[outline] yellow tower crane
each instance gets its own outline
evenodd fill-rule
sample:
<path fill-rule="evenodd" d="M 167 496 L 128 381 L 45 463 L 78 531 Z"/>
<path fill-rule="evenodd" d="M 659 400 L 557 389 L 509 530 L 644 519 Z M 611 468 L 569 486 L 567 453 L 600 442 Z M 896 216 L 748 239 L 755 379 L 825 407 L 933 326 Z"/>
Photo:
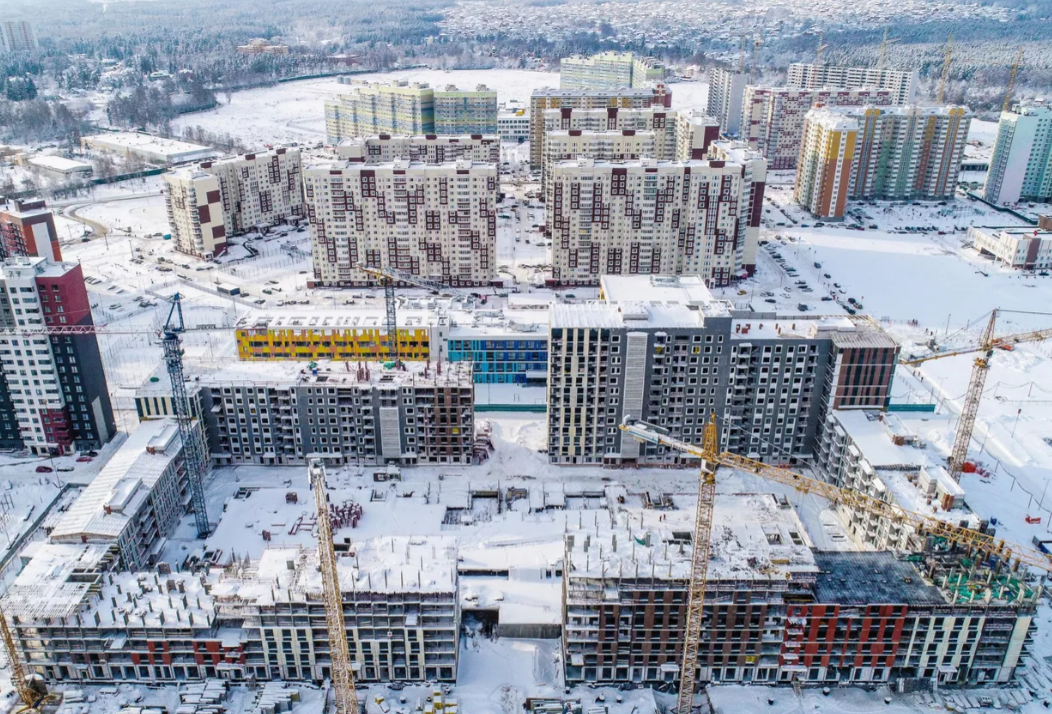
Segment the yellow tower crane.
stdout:
<path fill-rule="evenodd" d="M 314 493 L 317 517 L 318 547 L 326 619 L 331 657 L 331 671 L 334 693 L 336 714 L 359 714 L 359 706 L 350 661 L 349 648 L 343 613 L 343 603 L 337 570 L 331 525 L 324 464 L 321 459 L 313 459 L 308 466 L 310 486 Z"/>
<path fill-rule="evenodd" d="M 879 49 L 877 65 L 876 64 L 877 69 L 883 69 L 886 63 L 887 51 L 889 45 L 901 42 L 901 40 L 897 38 L 893 39 L 888 38 L 889 29 L 885 26 L 882 42 Z"/>
<path fill-rule="evenodd" d="M 816 50 L 816 54 L 815 65 L 821 65 L 823 52 L 828 48 L 828 44 L 823 44 L 823 33 L 819 32 L 818 35 L 818 42 Z"/>
<path fill-rule="evenodd" d="M 1023 49 L 1019 48 L 1011 68 L 1002 109 L 1005 113 L 1011 110 L 1011 101 L 1017 74 L 1023 58 Z"/>
<path fill-rule="evenodd" d="M 954 356 L 980 352 L 979 356 L 975 359 L 963 407 L 958 421 L 954 443 L 948 463 L 948 472 L 955 482 L 959 483 L 967 455 L 985 383 L 994 349 L 1010 350 L 1014 345 L 1039 341 L 1052 337 L 1052 329 L 1037 330 L 997 337 L 993 335 L 997 318 L 998 312 L 1014 312 L 994 309 L 977 345 L 965 349 L 939 353 L 915 359 L 902 360 L 902 364 L 914 366 L 930 361 Z"/>
<path fill-rule="evenodd" d="M 714 413 L 704 429 L 702 447 L 670 437 L 664 430 L 635 419 L 626 418 L 620 428 L 640 441 L 670 448 L 700 458 L 699 494 L 694 532 L 683 654 L 676 714 L 690 714 L 692 710 L 705 602 L 717 468 L 721 465 L 744 471 L 792 488 L 803 494 L 813 494 L 850 510 L 868 512 L 912 529 L 919 534 L 943 539 L 950 543 L 1017 565 L 1026 564 L 1052 573 L 1052 558 L 1033 550 L 1011 544 L 984 533 L 943 521 L 933 516 L 910 511 L 877 498 L 784 469 L 718 450 L 717 428 Z"/>
<path fill-rule="evenodd" d="M 6 614 L 0 609 L 0 629 L 9 663 L 12 683 L 19 698 L 24 706 L 22 711 L 33 710 L 39 703 L 43 697 L 42 693 L 37 691 L 31 684 L 26 674 L 11 631 L 8 624 Z"/>
<path fill-rule="evenodd" d="M 946 85 L 948 81 L 950 72 L 950 68 L 952 60 L 952 50 L 953 36 L 950 32 L 944 53 L 944 60 L 943 67 L 937 92 L 936 102 L 941 105 L 944 100 Z"/>

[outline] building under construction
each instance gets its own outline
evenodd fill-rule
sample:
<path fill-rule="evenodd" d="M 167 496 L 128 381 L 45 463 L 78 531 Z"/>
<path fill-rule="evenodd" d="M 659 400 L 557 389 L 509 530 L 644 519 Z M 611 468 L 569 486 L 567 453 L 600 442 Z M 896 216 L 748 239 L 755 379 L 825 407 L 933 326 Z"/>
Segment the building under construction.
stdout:
<path fill-rule="evenodd" d="M 461 362 L 437 366 L 407 362 L 397 369 L 374 363 L 241 362 L 235 365 L 191 364 L 186 369 L 191 400 L 200 405 L 213 464 L 298 465 L 317 457 L 330 464 L 471 464 L 474 457 L 474 403 L 471 364 Z M 141 420 L 171 415 L 171 383 L 162 369 L 137 392 L 136 403 Z"/>
<path fill-rule="evenodd" d="M 27 669 L 49 681 L 167 683 L 216 677 L 237 681 L 273 679 L 319 681 L 332 678 L 317 552 L 295 548 L 267 549 L 259 560 L 205 572 L 117 572 L 116 546 L 44 544 L 4 595 L 3 606 Z M 448 537 L 381 537 L 336 549 L 352 665 L 357 682 L 414 681 L 455 681 L 457 675 L 459 620 L 456 540 Z"/>
<path fill-rule="evenodd" d="M 792 505 L 771 495 L 718 495 L 714 515 L 698 676 L 700 682 L 754 682 L 875 683 L 909 679 L 964 684 L 1010 681 L 1029 656 L 1033 618 L 1042 589 L 987 564 L 949 553 L 912 562 L 888 552 L 831 552 L 814 550 Z M 682 657 L 694 514 L 691 510 L 619 509 L 570 525 L 565 536 L 564 581 L 564 663 L 567 683 L 632 681 L 651 685 L 678 680 Z"/>

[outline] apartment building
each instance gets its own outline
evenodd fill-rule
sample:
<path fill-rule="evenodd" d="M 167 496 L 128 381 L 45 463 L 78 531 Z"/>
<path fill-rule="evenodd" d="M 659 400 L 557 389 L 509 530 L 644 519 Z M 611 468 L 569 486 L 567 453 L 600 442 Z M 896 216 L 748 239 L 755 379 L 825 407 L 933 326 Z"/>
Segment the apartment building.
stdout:
<path fill-rule="evenodd" d="M 226 219 L 224 214 L 222 194 L 218 176 L 195 167 L 184 167 L 163 175 L 165 200 L 169 224 L 176 249 L 184 253 L 206 259 L 210 259 L 226 253 L 227 247 Z"/>
<path fill-rule="evenodd" d="M 303 215 L 301 151 L 295 148 L 275 148 L 262 153 L 250 154 L 200 164 L 201 171 L 215 176 L 218 180 L 226 236 L 238 235 L 250 230 L 269 227 Z M 186 220 L 177 218 L 177 222 Z"/>
<path fill-rule="evenodd" d="M 500 163 L 500 138 L 494 135 L 477 134 L 458 136 L 441 136 L 432 134 L 423 136 L 404 136 L 382 135 L 344 139 L 336 146 L 336 154 L 338 158 L 351 162 L 371 164 L 388 163 L 399 159 L 430 164 L 440 164 L 465 159 L 475 162 Z"/>
<path fill-rule="evenodd" d="M 169 684 L 206 679 L 310 681 L 318 684 L 331 679 L 332 668 L 316 549 L 272 548 L 235 570 L 137 572 L 115 570 L 113 546 L 44 544 L 3 597 L 15 640 L 29 671 L 50 682 Z M 337 563 L 355 679 L 360 682 L 422 681 L 456 682 L 458 663 L 459 614 L 456 540 L 450 537 L 408 538 L 356 539 L 354 553 L 338 553 Z"/>
<path fill-rule="evenodd" d="M 554 163 L 546 188 L 546 233 L 552 240 L 553 280 L 561 284 L 597 285 L 602 274 L 700 275 L 709 285 L 724 287 L 745 273 L 745 237 L 739 233 L 743 194 L 753 188 L 744 180 L 744 166 L 719 160 L 667 162 L 644 158 L 636 161 L 614 162 L 583 159 Z"/>
<path fill-rule="evenodd" d="M 918 72 L 858 66 L 843 66 L 808 63 L 791 63 L 788 69 L 787 86 L 808 89 L 819 89 L 825 87 L 835 87 L 856 88 L 865 87 L 891 90 L 894 105 L 914 103 Z"/>
<path fill-rule="evenodd" d="M 805 89 L 789 87 L 764 87 L 751 85 L 746 87 L 743 99 L 741 137 L 751 148 L 760 152 L 768 159 L 770 170 L 787 170 L 796 168 L 803 136 L 803 124 L 806 113 L 816 104 L 827 106 L 889 106 L 894 104 L 893 92 L 885 89 L 839 89 L 833 88 Z"/>
<path fill-rule="evenodd" d="M 759 243 L 759 233 L 762 220 L 764 196 L 767 178 L 767 160 L 758 152 L 750 149 L 746 143 L 732 140 L 721 140 L 710 143 L 708 147 L 708 159 L 735 164 L 743 167 L 743 186 L 742 197 L 739 209 L 739 241 L 742 246 L 740 263 L 741 267 L 748 276 L 754 275 L 756 268 L 756 254 Z"/>
<path fill-rule="evenodd" d="M 386 369 L 379 363 L 362 363 L 353 369 L 349 364 L 288 362 L 239 363 L 234 366 L 191 364 L 186 368 L 200 394 L 208 447 L 215 465 L 247 464 L 274 465 L 304 464 L 318 457 L 330 464 L 472 464 L 474 406 L 471 367 L 463 362 L 433 368 L 427 363 L 405 363 L 405 370 Z M 138 390 L 135 403 L 141 419 L 165 418 L 170 405 L 171 383 L 160 369 L 157 382 L 149 381 Z"/>
<path fill-rule="evenodd" d="M 52 211 L 47 209 L 45 201 L 41 199 L 13 199 L 9 204 L 0 206 L 0 246 L 3 252 L 3 257 L 30 256 L 43 257 L 54 263 L 62 260 L 61 249 Z"/>
<path fill-rule="evenodd" d="M 618 429 L 625 417 L 634 417 L 668 430 L 673 437 L 700 444 L 706 421 L 713 412 L 720 426 L 720 448 L 763 461 L 781 463 L 812 455 L 825 413 L 836 408 L 883 408 L 887 404 L 898 348 L 892 339 L 870 320 L 844 317 L 788 317 L 736 309 L 731 304 L 714 299 L 699 277 L 611 276 L 601 278 L 602 301 L 553 305 L 550 316 L 548 403 L 549 460 L 561 464 L 643 464 L 694 463 L 693 458 L 654 444 L 641 444 Z"/>
<path fill-rule="evenodd" d="M 33 51 L 40 47 L 32 24 L 27 21 L 19 21 L 5 20 L 0 22 L 0 52 L 8 53 Z"/>
<path fill-rule="evenodd" d="M 815 550 L 789 501 L 767 494 L 717 495 L 713 515 L 713 548 L 706 585 L 705 628 L 698 655 L 698 682 L 786 684 L 796 679 L 817 684 L 879 684 L 897 681 L 968 685 L 1012 681 L 1030 655 L 1036 601 L 1041 590 L 1019 581 L 995 593 L 980 585 L 984 577 L 996 577 L 994 569 L 983 565 L 973 574 L 959 566 L 960 556 L 931 557 L 917 566 L 889 552 L 831 552 Z M 570 519 L 565 537 L 563 659 L 567 684 L 634 682 L 646 686 L 677 682 L 682 659 L 692 545 L 694 511 L 621 508 L 580 527 Z M 993 597 L 987 602 L 956 584 L 958 578 Z"/>
<path fill-rule="evenodd" d="M 671 92 L 664 84 L 648 88 L 624 88 L 605 90 L 572 90 L 544 88 L 534 90 L 531 96 L 529 113 L 530 119 L 530 162 L 533 167 L 541 167 L 543 163 L 544 138 L 546 130 L 546 111 L 554 109 L 566 110 L 583 109 L 632 109 L 650 107 L 663 107 L 667 109 L 671 107 Z"/>
<path fill-rule="evenodd" d="M 441 135 L 466 135 L 479 134 L 494 135 L 498 132 L 497 121 L 497 92 L 480 83 L 474 90 L 461 90 L 454 85 L 448 85 L 442 90 L 434 90 L 434 133 Z"/>
<path fill-rule="evenodd" d="M 794 200 L 816 217 L 830 220 L 843 219 L 850 192 L 852 173 L 855 164 L 858 141 L 858 123 L 851 118 L 825 109 L 811 109 L 806 116 L 794 187 Z"/>
<path fill-rule="evenodd" d="M 154 565 L 161 547 L 189 506 L 190 499 L 178 426 L 174 419 L 161 419 L 141 423 L 75 501 L 53 524 L 48 535 L 50 543 L 116 545 L 119 567 L 128 570 L 142 570 Z"/>
<path fill-rule="evenodd" d="M 497 93 L 480 84 L 474 91 L 448 86 L 443 90 L 435 90 L 425 83 L 398 81 L 387 83 L 369 83 L 352 81 L 353 90 L 325 103 L 326 127 L 329 143 L 336 144 L 342 139 L 383 134 L 416 135 L 439 134 L 496 134 Z"/>
<path fill-rule="evenodd" d="M 834 219 L 843 218 L 847 198 L 870 200 L 944 200 L 954 197 L 971 116 L 965 107 L 947 106 L 936 107 L 898 106 L 894 107 L 818 107 L 807 112 L 794 193 L 796 200 L 818 216 Z"/>
<path fill-rule="evenodd" d="M 281 56 L 290 54 L 288 45 L 273 43 L 264 38 L 255 38 L 248 41 L 246 45 L 237 46 L 236 50 L 239 54 L 254 55 L 277 55 Z"/>
<path fill-rule="evenodd" d="M 1048 216 L 1041 216 L 1037 229 L 1031 226 L 1008 226 L 1002 227 L 970 226 L 968 230 L 968 239 L 982 255 L 991 257 L 1003 266 L 1025 270 L 1043 270 L 1052 267 L 1052 224 Z"/>
<path fill-rule="evenodd" d="M 708 72 L 709 89 L 707 103 L 707 114 L 717 119 L 724 134 L 733 137 L 738 137 L 741 131 L 743 98 L 749 77 L 748 73 L 720 67 L 711 67 Z"/>
<path fill-rule="evenodd" d="M 4 375 L 0 387 L 0 439 L 8 448 L 25 448 L 35 455 L 55 455 L 101 447 L 115 434 L 116 428 L 96 336 L 92 333 L 67 335 L 44 333 L 47 327 L 90 327 L 93 322 L 83 275 L 79 264 L 53 263 L 42 257 L 7 258 L 0 266 L 0 327 L 19 330 L 24 329 L 28 333 L 0 336 L 0 366 Z"/>
<path fill-rule="evenodd" d="M 382 164 L 335 162 L 313 166 L 304 171 L 304 187 L 311 239 L 314 276 L 309 286 L 348 286 L 372 284 L 373 279 L 357 267 L 359 263 L 388 267 L 455 286 L 489 286 L 497 279 L 495 255 L 496 229 L 496 203 L 499 186 L 496 164 L 465 160 L 435 165 L 400 160 Z"/>
<path fill-rule="evenodd" d="M 1029 201 L 1044 202 L 1052 198 L 1052 108 L 1042 103 L 1025 103 L 1013 106 L 1011 111 L 1002 112 L 983 195 L 986 200 L 1003 205 Z"/>
<path fill-rule="evenodd" d="M 643 88 L 664 80 L 666 68 L 653 57 L 645 57 L 628 52 L 606 51 L 588 57 L 577 55 L 561 58 L 560 63 L 560 90 L 603 90 L 623 88 Z"/>
<path fill-rule="evenodd" d="M 909 420 L 906 416 L 867 410 L 833 410 L 826 415 L 815 453 L 814 467 L 817 473 L 828 482 L 898 505 L 906 510 L 928 514 L 951 523 L 985 531 L 988 527 L 967 507 L 964 489 L 950 477 L 943 465 L 944 459 L 931 451 L 916 430 L 932 423 Z M 850 537 L 862 548 L 881 550 L 917 551 L 925 549 L 925 537 L 899 523 L 891 522 L 874 515 L 837 506 L 835 510 Z"/>
<path fill-rule="evenodd" d="M 519 109 L 505 109 L 498 112 L 497 120 L 498 132 L 501 141 L 521 143 L 529 139 L 530 119 L 528 109 L 521 108 Z"/>

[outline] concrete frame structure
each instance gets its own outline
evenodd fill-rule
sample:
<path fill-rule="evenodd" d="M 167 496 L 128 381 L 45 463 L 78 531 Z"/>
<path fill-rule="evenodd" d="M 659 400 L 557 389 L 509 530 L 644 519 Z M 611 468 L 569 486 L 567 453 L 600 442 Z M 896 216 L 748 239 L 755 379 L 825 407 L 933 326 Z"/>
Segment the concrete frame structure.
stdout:
<path fill-rule="evenodd" d="M 627 88 L 642 88 L 665 79 L 666 68 L 654 58 L 636 55 L 630 52 L 605 51 L 588 57 L 577 55 L 561 58 L 560 63 L 560 90 L 597 90 Z"/>
<path fill-rule="evenodd" d="M 1012 204 L 1024 201 L 1045 202 L 1052 198 L 1052 107 L 1042 104 L 1017 104 L 1009 111 L 1001 113 L 996 139 L 983 195 L 986 200 L 999 204 Z"/>
<path fill-rule="evenodd" d="M 359 163 L 333 162 L 312 166 L 304 171 L 304 186 L 311 239 L 314 276 L 311 286 L 348 286 L 373 284 L 374 279 L 357 267 L 360 261 L 372 266 L 389 267 L 453 286 L 489 286 L 497 279 L 495 254 L 496 232 L 496 203 L 499 185 L 496 165 L 461 159 L 454 163 L 428 164 L 398 160 L 392 163 L 369 165 Z"/>
<path fill-rule="evenodd" d="M 6 206 L 0 206 L 0 245 L 3 257 L 30 256 L 44 257 L 53 262 L 62 261 L 61 249 L 52 211 L 47 209 L 45 201 L 41 199 L 15 199 Z"/>
<path fill-rule="evenodd" d="M 918 77 L 917 70 L 909 71 L 859 66 L 843 66 L 807 63 L 791 63 L 788 69 L 787 86 L 809 89 L 818 89 L 824 87 L 866 87 L 892 90 L 893 104 L 909 104 L 914 102 Z"/>
<path fill-rule="evenodd" d="M 35 455 L 54 455 L 101 447 L 117 432 L 96 334 L 64 335 L 42 333 L 34 336 L 12 335 L 0 336 L 0 365 L 4 374 L 0 384 L 0 441 L 5 447 L 26 448 Z M 42 330 L 47 327 L 93 325 L 92 314 L 80 264 L 50 262 L 42 257 L 18 257 L 5 260 L 0 266 L 0 327 Z"/>

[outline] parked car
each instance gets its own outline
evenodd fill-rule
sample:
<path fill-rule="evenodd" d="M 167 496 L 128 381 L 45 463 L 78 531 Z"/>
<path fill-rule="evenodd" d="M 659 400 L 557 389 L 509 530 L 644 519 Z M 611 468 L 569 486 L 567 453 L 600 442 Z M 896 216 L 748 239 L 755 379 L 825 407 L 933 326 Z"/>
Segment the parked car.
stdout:
<path fill-rule="evenodd" d="M 771 304 L 778 302 L 773 298 L 769 298 L 765 299 L 765 302 L 769 303 L 773 303 Z"/>
<path fill-rule="evenodd" d="M 57 470 L 59 472 L 71 472 L 74 470 L 73 467 L 65 466 L 67 467 L 58 467 Z"/>
<path fill-rule="evenodd" d="M 81 463 L 88 463 L 94 460 L 91 457 L 84 455 L 81 456 L 77 457 L 76 462 Z"/>
<path fill-rule="evenodd" d="M 44 465 L 40 465 L 36 467 L 36 473 L 52 473 L 53 469 L 49 466 Z"/>

